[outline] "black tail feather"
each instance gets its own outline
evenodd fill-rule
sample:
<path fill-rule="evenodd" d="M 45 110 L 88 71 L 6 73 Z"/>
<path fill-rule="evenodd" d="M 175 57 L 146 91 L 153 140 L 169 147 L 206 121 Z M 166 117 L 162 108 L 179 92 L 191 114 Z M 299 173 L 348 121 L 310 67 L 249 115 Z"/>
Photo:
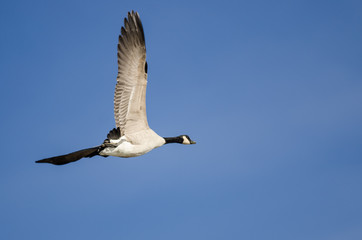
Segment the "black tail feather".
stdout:
<path fill-rule="evenodd" d="M 71 162 L 74 162 L 81 159 L 86 157 L 90 158 L 99 154 L 100 147 L 92 147 L 94 148 L 90 148 L 81 150 L 71 153 L 64 155 L 48 158 L 36 161 L 36 163 L 50 163 L 56 165 L 62 165 L 67 164 Z"/>

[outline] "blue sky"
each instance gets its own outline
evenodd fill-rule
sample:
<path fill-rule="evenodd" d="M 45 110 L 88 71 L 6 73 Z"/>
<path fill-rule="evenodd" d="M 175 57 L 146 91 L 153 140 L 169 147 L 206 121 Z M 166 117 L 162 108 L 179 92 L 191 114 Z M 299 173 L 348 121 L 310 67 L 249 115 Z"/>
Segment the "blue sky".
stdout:
<path fill-rule="evenodd" d="M 362 5 L 360 1 L 261 1 L 1 1 L 0 6 L 0 80 L 1 133 L 0 204 L 0 239 L 7 239 L 237 239 L 304 239 L 313 240 L 362 239 L 362 110 Z M 96 157 L 63 166 L 34 164 L 35 160 L 98 145 L 114 125 L 113 112 L 113 94 L 117 70 L 116 47 L 119 31 L 127 12 L 133 9 L 139 12 L 145 29 L 149 75 L 147 103 L 149 125 L 162 137 L 189 134 L 198 143 L 192 146 L 170 145 L 155 150 L 141 157 L 130 159 Z"/>

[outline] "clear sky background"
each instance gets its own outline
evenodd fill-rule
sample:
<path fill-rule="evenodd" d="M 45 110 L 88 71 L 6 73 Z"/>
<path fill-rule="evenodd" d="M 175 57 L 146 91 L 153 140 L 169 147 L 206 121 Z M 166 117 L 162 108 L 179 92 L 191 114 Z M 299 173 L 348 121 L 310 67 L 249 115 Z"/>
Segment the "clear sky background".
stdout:
<path fill-rule="evenodd" d="M 0 2 L 0 105 L 1 113 L 0 136 L 1 156 L 0 179 L 0 239 L 83 239 L 132 240 L 239 239 L 317 240 L 362 239 L 362 1 L 192 1 L 31 1 L 17 0 Z M 130 159 L 94 157 L 63 166 L 35 164 L 35 160 L 67 153 L 100 144 L 114 126 L 113 111 L 113 95 L 117 74 L 116 47 L 124 16 L 133 9 L 139 12 L 144 25 L 149 67 L 147 102 L 149 124 L 161 137 L 189 134 L 198 143 L 192 146 L 168 145 L 137 158 Z"/>

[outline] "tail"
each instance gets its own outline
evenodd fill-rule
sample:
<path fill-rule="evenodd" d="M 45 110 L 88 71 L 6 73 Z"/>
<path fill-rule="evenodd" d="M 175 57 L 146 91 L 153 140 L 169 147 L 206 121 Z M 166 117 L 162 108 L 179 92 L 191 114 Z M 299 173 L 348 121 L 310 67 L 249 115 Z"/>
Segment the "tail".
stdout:
<path fill-rule="evenodd" d="M 67 164 L 71 162 L 74 162 L 81 159 L 82 158 L 86 158 L 84 157 L 90 158 L 94 156 L 99 155 L 99 151 L 101 150 L 100 146 L 95 147 L 81 150 L 71 153 L 64 155 L 48 158 L 36 161 L 36 163 L 50 163 L 56 165 L 62 165 Z"/>

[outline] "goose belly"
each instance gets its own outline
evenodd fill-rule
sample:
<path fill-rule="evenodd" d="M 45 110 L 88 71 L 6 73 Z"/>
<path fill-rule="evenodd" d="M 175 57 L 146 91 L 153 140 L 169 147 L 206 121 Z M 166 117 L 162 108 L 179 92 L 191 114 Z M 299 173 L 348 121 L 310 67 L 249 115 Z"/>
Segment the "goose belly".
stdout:
<path fill-rule="evenodd" d="M 128 142 L 123 142 L 118 146 L 108 153 L 106 154 L 112 156 L 127 158 L 130 157 L 142 156 L 141 155 L 145 154 L 150 151 L 156 147 L 141 145 L 134 145 Z"/>
<path fill-rule="evenodd" d="M 121 143 L 115 148 L 107 148 L 101 151 L 99 155 L 113 156 L 126 158 L 130 157 L 134 157 L 143 155 L 155 148 L 159 147 L 165 144 L 165 140 L 161 137 L 156 134 L 153 130 L 149 129 L 147 130 L 128 135 L 121 138 Z"/>

